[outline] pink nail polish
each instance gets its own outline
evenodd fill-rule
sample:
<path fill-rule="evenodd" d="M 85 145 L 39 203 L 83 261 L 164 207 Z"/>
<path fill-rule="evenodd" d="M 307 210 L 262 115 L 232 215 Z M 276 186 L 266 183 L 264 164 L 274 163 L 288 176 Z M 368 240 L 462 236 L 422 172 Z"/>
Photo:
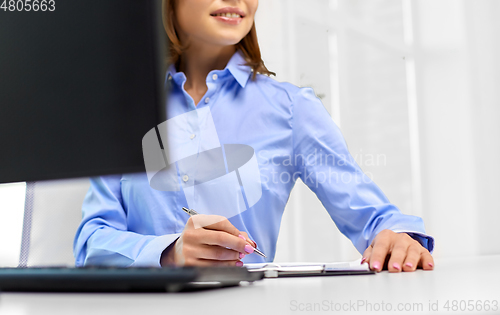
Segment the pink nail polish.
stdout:
<path fill-rule="evenodd" d="M 247 244 L 247 246 L 246 244 L 244 248 L 245 252 L 247 252 L 249 254 L 253 253 L 254 251 L 254 250 L 251 246 Z"/>
<path fill-rule="evenodd" d="M 393 268 L 397 270 L 401 270 L 401 268 L 399 264 L 398 263 L 394 263 L 393 266 Z"/>
<path fill-rule="evenodd" d="M 364 256 L 361 261 L 361 265 L 362 264 L 366 261 L 366 259 Z"/>
<path fill-rule="evenodd" d="M 237 267 L 242 267 L 243 266 L 243 262 L 239 261 L 237 261 L 236 264 Z"/>
<path fill-rule="evenodd" d="M 378 262 L 374 262 L 372 266 L 373 266 L 373 269 L 378 270 L 380 269 L 380 263 Z"/>
<path fill-rule="evenodd" d="M 405 265 L 410 268 L 414 267 L 413 266 L 413 264 L 409 262 L 408 261 Z"/>
<path fill-rule="evenodd" d="M 242 235 L 240 234 L 238 237 L 244 240 L 245 242 L 246 240 L 246 238 Z"/>
<path fill-rule="evenodd" d="M 243 259 L 246 255 L 244 253 L 240 253 L 239 256 L 240 259 Z"/>
<path fill-rule="evenodd" d="M 432 267 L 434 266 L 433 263 L 428 263 L 429 266 Z"/>

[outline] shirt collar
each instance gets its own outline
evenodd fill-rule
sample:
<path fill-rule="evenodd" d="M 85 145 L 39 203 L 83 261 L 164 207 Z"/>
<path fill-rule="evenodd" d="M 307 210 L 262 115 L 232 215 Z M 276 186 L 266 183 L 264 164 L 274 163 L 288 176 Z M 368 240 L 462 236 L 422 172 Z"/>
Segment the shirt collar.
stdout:
<path fill-rule="evenodd" d="M 241 50 L 237 50 L 228 63 L 226 67 L 231 73 L 240 85 L 244 88 L 249 78 L 252 73 L 250 66 L 245 65 L 246 61 Z"/>
<path fill-rule="evenodd" d="M 246 62 L 242 52 L 239 50 L 234 53 L 225 68 L 222 72 L 228 70 L 240 85 L 241 87 L 245 87 L 252 72 L 251 68 L 245 64 Z M 174 65 L 172 64 L 168 67 L 167 75 L 167 81 L 171 76 L 177 84 L 182 85 L 182 82 L 185 81 L 185 74 L 182 72 L 177 72 Z"/>

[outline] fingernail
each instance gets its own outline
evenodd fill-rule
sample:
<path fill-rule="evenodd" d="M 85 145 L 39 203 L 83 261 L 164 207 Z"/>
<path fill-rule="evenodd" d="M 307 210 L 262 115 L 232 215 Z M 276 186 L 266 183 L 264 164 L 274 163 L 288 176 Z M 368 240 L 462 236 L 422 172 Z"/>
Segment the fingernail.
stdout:
<path fill-rule="evenodd" d="M 251 240 L 251 241 L 254 245 L 254 248 L 257 248 L 257 245 L 255 241 Z"/>
<path fill-rule="evenodd" d="M 240 234 L 238 237 L 244 240 L 245 242 L 246 240 L 246 238 L 242 235 Z"/>
<path fill-rule="evenodd" d="M 408 261 L 405 265 L 410 268 L 414 267 L 413 266 L 413 264 L 409 262 Z"/>
<path fill-rule="evenodd" d="M 244 253 L 240 253 L 239 256 L 240 259 L 243 259 L 246 255 Z"/>
<path fill-rule="evenodd" d="M 251 246 L 247 244 L 247 246 L 246 244 L 244 248 L 245 252 L 247 252 L 249 254 L 253 253 L 254 251 L 254 250 Z"/>
<path fill-rule="evenodd" d="M 432 267 L 434 266 L 433 263 L 428 263 L 429 266 Z"/>
<path fill-rule="evenodd" d="M 242 267 L 243 266 L 243 262 L 239 261 L 237 261 L 236 264 L 237 267 Z"/>
<path fill-rule="evenodd" d="M 362 264 L 366 261 L 366 259 L 364 256 L 361 261 L 361 265 Z"/>
<path fill-rule="evenodd" d="M 375 262 L 373 263 L 373 267 L 375 270 L 379 270 L 380 268 L 380 263 L 379 262 Z"/>
<path fill-rule="evenodd" d="M 401 270 L 401 268 L 399 264 L 398 263 L 394 263 L 393 266 L 393 268 L 397 270 Z"/>

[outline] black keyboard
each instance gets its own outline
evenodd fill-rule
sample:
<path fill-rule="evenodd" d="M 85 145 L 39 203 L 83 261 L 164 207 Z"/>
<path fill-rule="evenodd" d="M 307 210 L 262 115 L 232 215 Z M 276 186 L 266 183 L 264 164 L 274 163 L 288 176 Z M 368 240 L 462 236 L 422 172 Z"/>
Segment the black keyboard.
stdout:
<path fill-rule="evenodd" d="M 241 281 L 252 282 L 264 278 L 264 273 L 248 272 L 247 268 L 233 267 L 178 267 L 156 268 L 136 268 L 92 267 L 75 268 L 61 267 L 32 267 L 28 268 L 0 268 L 0 291 L 61 292 L 173 292 L 206 289 L 239 285 Z"/>

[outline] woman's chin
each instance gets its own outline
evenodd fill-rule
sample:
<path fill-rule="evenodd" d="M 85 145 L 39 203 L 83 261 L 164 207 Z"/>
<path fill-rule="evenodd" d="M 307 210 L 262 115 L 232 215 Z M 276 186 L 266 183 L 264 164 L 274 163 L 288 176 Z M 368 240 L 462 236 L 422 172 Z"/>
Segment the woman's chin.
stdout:
<path fill-rule="evenodd" d="M 212 38 L 214 39 L 214 42 L 217 42 L 223 45 L 234 45 L 240 42 L 248 33 L 249 32 L 245 32 L 233 30 L 221 30 L 216 32 Z"/>
<path fill-rule="evenodd" d="M 218 40 L 216 45 L 221 46 L 233 46 L 239 43 L 243 38 L 244 37 L 233 37 L 227 38 L 227 37 L 225 38 L 221 38 Z"/>

